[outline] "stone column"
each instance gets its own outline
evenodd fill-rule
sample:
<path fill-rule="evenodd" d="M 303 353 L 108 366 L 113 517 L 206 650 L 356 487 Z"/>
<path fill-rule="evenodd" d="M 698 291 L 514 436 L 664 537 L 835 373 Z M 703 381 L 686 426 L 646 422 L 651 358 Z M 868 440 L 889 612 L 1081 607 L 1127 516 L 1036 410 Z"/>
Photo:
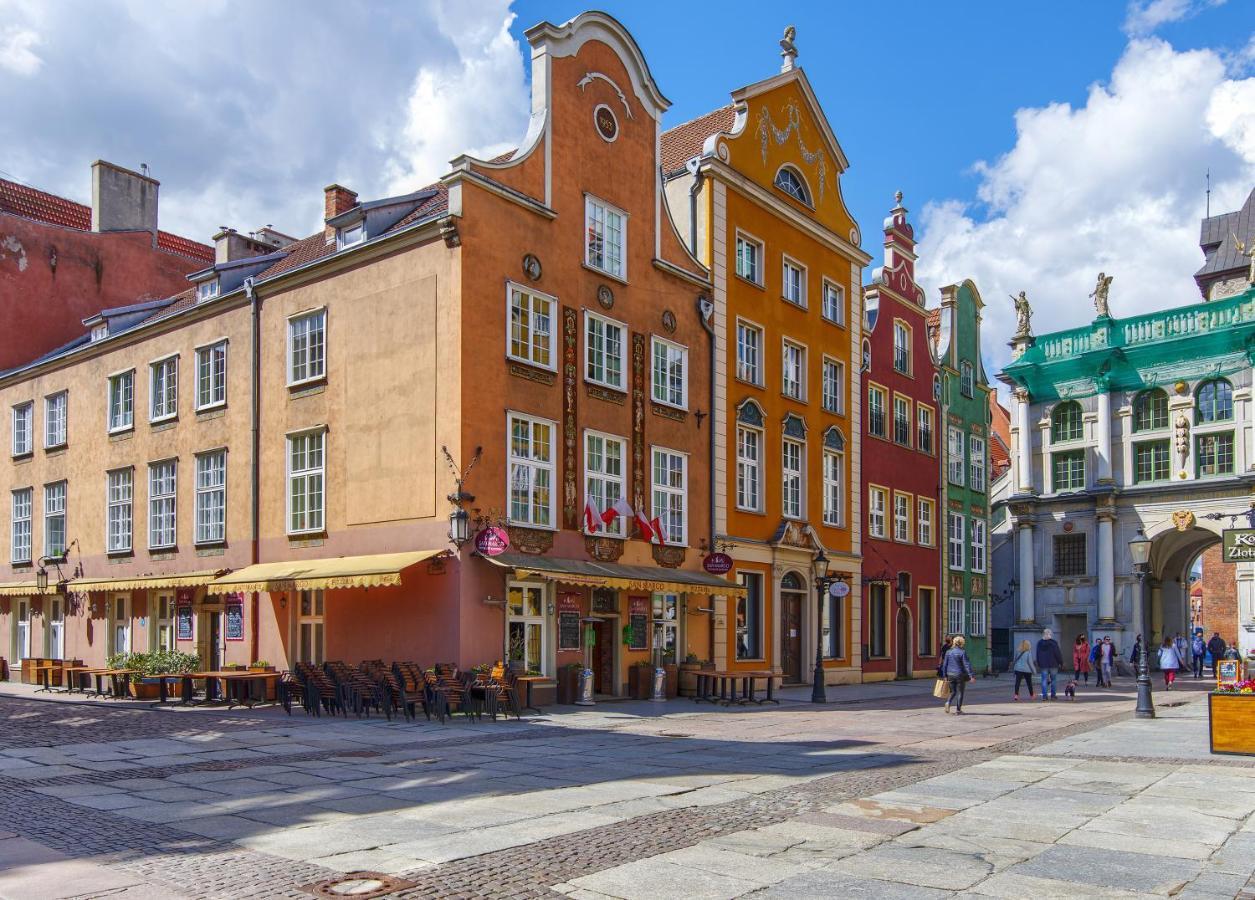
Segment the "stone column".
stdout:
<path fill-rule="evenodd" d="M 1150 595 L 1150 614 L 1148 618 L 1144 616 L 1143 621 L 1149 625 L 1149 631 L 1143 632 L 1147 647 L 1158 646 L 1158 642 L 1162 641 L 1163 635 L 1163 589 L 1161 583 L 1157 581 L 1152 584 Z"/>
<path fill-rule="evenodd" d="M 1035 591 L 1034 548 L 1034 528 L 1031 520 L 1021 519 L 1018 523 L 1019 583 L 1018 594 L 1019 598 L 1018 623 L 1032 623 L 1035 619 Z"/>
<path fill-rule="evenodd" d="M 1113 527 L 1115 515 L 1112 510 L 1100 510 L 1097 514 L 1098 617 L 1100 623 L 1105 625 L 1114 621 L 1115 615 L 1115 585 L 1114 562 Z"/>
<path fill-rule="evenodd" d="M 1135 579 L 1132 584 L 1133 589 L 1132 622 L 1133 633 L 1129 637 L 1127 647 L 1120 648 L 1126 653 L 1132 648 L 1137 634 L 1146 634 L 1143 625 L 1145 618 L 1144 601 L 1146 592 L 1144 579 Z"/>
<path fill-rule="evenodd" d="M 1109 387 L 1105 382 L 1099 382 L 1099 392 L 1097 396 L 1097 418 L 1095 431 L 1096 447 L 1096 479 L 1098 483 L 1110 483 L 1112 479 L 1111 450 L 1111 399 Z"/>
<path fill-rule="evenodd" d="M 1017 492 L 1029 493 L 1033 491 L 1032 468 L 1032 435 L 1030 425 L 1030 409 L 1028 391 L 1019 388 L 1015 393 L 1018 434 L 1017 459 Z"/>

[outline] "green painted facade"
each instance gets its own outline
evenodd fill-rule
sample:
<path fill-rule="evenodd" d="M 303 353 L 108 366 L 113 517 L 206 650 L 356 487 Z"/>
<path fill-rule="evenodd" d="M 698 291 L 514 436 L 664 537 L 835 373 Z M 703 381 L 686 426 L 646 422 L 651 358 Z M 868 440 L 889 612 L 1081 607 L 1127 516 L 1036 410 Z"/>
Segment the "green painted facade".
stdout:
<path fill-rule="evenodd" d="M 942 569 L 939 616 L 944 634 L 964 633 L 968 654 L 976 671 L 986 672 L 990 663 L 989 628 L 989 462 L 990 384 L 981 360 L 981 312 L 984 304 L 973 281 L 967 280 L 942 289 L 939 331 L 936 342 L 939 355 L 941 426 L 938 433 L 944 501 L 938 524 Z M 961 532 L 961 554 L 956 540 Z"/>

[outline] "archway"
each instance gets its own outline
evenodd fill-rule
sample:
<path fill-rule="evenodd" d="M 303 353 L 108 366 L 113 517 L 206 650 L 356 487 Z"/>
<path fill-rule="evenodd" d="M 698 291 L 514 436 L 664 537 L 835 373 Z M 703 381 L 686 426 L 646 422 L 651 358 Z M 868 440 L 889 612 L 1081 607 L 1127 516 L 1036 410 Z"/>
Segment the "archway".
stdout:
<path fill-rule="evenodd" d="M 1191 624 L 1190 591 L 1190 573 L 1201 554 L 1222 541 L 1218 532 L 1196 525 L 1184 529 L 1170 528 L 1154 535 L 1150 558 L 1150 571 L 1145 581 L 1142 611 L 1133 609 L 1134 635 L 1141 632 L 1153 648 L 1166 636 L 1189 633 Z"/>

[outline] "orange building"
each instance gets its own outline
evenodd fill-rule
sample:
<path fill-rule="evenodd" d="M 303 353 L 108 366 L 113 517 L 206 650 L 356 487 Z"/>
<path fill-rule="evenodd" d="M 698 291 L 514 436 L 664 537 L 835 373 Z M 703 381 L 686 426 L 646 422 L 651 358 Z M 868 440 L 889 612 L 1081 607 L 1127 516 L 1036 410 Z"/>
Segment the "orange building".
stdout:
<path fill-rule="evenodd" d="M 746 594 L 716 608 L 714 661 L 720 669 L 775 669 L 789 682 L 811 682 L 817 643 L 822 645 L 826 684 L 860 680 L 859 611 L 853 602 L 860 589 L 859 423 L 862 268 L 871 260 L 859 247 L 859 230 L 842 201 L 839 178 L 849 164 L 803 71 L 795 65 L 790 41 L 780 74 L 733 92 L 731 104 L 664 133 L 662 149 L 670 209 L 700 260 L 711 269 L 715 326 L 714 389 L 714 517 L 718 543 L 734 557 L 736 577 Z M 817 597 L 811 563 L 820 548 L 852 590 L 847 597 Z"/>

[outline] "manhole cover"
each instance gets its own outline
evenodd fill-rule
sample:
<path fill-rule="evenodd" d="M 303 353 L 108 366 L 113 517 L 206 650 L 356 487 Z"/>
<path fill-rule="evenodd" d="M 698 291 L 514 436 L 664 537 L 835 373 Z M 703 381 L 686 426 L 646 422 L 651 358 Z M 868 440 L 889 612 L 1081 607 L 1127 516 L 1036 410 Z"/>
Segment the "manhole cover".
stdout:
<path fill-rule="evenodd" d="M 301 887 L 300 889 L 317 897 L 328 898 L 351 897 L 366 900 L 380 897 L 411 886 L 415 883 L 402 880 L 382 873 L 360 871 L 347 873 L 341 876 Z"/>

